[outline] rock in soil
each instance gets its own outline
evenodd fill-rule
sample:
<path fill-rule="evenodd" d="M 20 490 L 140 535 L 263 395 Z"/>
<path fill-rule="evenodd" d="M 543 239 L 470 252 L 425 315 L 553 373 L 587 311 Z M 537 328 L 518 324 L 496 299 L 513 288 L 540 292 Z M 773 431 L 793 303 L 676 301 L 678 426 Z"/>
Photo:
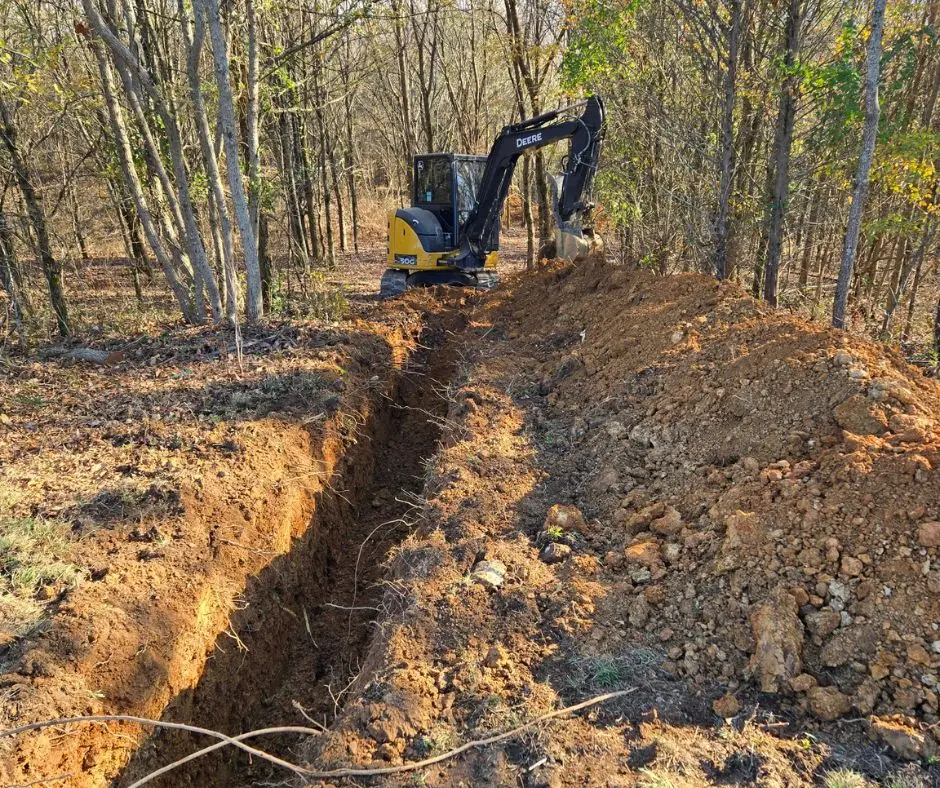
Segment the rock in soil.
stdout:
<path fill-rule="evenodd" d="M 775 693 L 786 687 L 789 681 L 802 671 L 801 655 L 803 644 L 803 626 L 797 615 L 798 610 L 795 598 L 783 589 L 777 588 L 765 602 L 759 605 L 751 617 L 751 625 L 756 643 L 755 649 L 748 667 L 749 672 L 755 676 L 763 692 Z"/>
<path fill-rule="evenodd" d="M 874 740 L 879 741 L 887 745 L 897 757 L 907 760 L 914 761 L 934 756 L 936 749 L 935 743 L 929 735 L 917 729 L 914 722 L 899 715 L 887 718 L 873 717 L 870 722 L 869 734 Z"/>

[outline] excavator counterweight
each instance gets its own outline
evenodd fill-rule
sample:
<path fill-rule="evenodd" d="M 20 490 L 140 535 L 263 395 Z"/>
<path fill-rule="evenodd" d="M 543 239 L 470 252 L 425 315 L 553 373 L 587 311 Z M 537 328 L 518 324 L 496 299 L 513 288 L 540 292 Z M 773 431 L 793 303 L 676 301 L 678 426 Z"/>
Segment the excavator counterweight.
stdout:
<path fill-rule="evenodd" d="M 413 285 L 450 284 L 490 288 L 498 281 L 499 218 L 518 158 L 527 152 L 566 139 L 571 144 L 562 175 L 552 181 L 553 206 L 556 222 L 556 255 L 571 258 L 587 249 L 593 233 L 585 226 L 594 205 L 583 201 L 597 168 L 604 125 L 604 104 L 598 96 L 591 96 L 585 101 L 504 127 L 497 136 L 487 157 L 442 153 L 418 155 L 414 159 L 412 205 L 389 214 L 388 268 L 382 278 L 380 294 L 384 297 L 396 295 Z M 573 111 L 584 108 L 579 116 Z"/>

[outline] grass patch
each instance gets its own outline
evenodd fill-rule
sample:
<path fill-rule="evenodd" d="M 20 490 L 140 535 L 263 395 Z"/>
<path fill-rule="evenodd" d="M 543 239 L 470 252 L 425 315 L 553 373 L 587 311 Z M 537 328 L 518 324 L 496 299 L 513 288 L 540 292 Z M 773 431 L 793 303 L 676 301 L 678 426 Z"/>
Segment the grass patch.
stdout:
<path fill-rule="evenodd" d="M 589 691 L 597 693 L 622 689 L 641 681 L 647 680 L 662 663 L 662 655 L 650 649 L 636 648 L 621 656 L 607 654 L 594 657 L 572 659 L 567 663 L 566 680 L 571 690 L 582 693 Z"/>
<path fill-rule="evenodd" d="M 17 637 L 27 634 L 40 622 L 45 605 L 36 598 L 40 591 L 47 586 L 69 589 L 74 587 L 84 574 L 81 568 L 65 560 L 69 551 L 68 528 L 59 522 L 29 518 L 0 518 L 0 629 Z"/>
<path fill-rule="evenodd" d="M 825 788 L 868 788 L 870 784 L 865 777 L 857 772 L 850 769 L 838 769 L 827 772 L 824 776 L 823 784 Z"/>

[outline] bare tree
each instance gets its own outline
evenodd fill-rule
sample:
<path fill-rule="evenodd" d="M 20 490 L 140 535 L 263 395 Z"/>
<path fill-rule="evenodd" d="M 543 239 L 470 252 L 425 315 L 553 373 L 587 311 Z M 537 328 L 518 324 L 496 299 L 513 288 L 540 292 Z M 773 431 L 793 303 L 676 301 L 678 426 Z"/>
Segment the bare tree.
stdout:
<path fill-rule="evenodd" d="M 54 313 L 58 332 L 63 337 L 68 336 L 71 332 L 62 279 L 62 264 L 53 254 L 46 219 L 40 197 L 33 182 L 33 176 L 18 144 L 17 130 L 14 124 L 12 111 L 4 99 L 0 96 L 0 138 L 7 152 L 15 179 L 25 202 L 30 223 L 34 234 L 37 254 L 48 285 L 51 305 Z"/>
<path fill-rule="evenodd" d="M 218 0 L 198 0 L 206 17 L 211 38 L 216 80 L 219 93 L 218 101 L 219 125 L 224 145 L 230 192 L 241 239 L 246 271 L 246 315 L 251 322 L 259 319 L 263 312 L 261 277 L 257 251 L 257 244 L 239 163 L 239 137 L 235 119 L 234 102 L 229 75 L 230 69 L 226 39 L 222 28 Z"/>
<path fill-rule="evenodd" d="M 865 118 L 861 148 L 851 208 L 844 243 L 836 291 L 833 305 L 832 326 L 841 329 L 845 327 L 845 315 L 863 214 L 876 142 L 880 114 L 879 93 L 880 60 L 886 0 L 873 0 L 872 19 L 867 51 L 867 64 L 865 80 Z"/>

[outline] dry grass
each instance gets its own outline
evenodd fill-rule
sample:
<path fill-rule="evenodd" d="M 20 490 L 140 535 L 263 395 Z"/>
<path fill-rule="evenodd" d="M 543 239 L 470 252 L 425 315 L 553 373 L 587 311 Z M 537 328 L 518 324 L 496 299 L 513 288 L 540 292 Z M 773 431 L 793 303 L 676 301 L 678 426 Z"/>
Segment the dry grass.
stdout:
<path fill-rule="evenodd" d="M 19 637 L 34 629 L 42 618 L 45 606 L 38 596 L 48 592 L 48 599 L 56 592 L 73 588 L 83 576 L 83 569 L 65 560 L 69 552 L 68 528 L 57 521 L 1 517 L 0 522 L 0 631 Z"/>
<path fill-rule="evenodd" d="M 840 769 L 827 772 L 824 776 L 823 788 L 868 788 L 871 784 L 866 778 L 857 772 L 849 769 Z"/>

